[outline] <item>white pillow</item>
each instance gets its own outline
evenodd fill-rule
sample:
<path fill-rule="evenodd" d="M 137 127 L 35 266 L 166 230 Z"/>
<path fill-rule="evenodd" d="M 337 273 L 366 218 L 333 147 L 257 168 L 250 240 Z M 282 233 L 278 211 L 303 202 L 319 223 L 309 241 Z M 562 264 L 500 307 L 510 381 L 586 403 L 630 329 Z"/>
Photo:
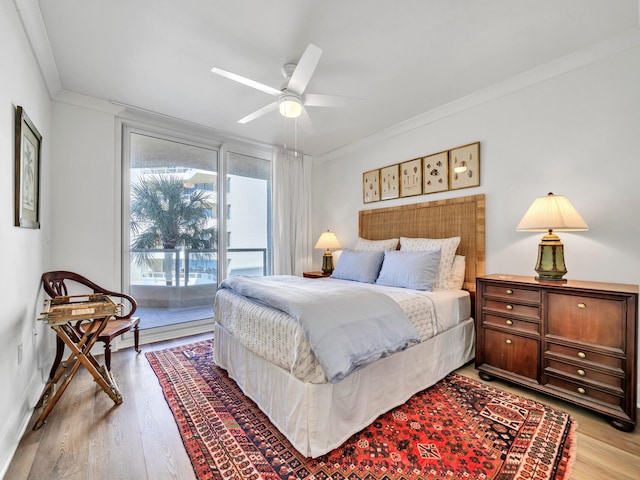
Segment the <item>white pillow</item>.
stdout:
<path fill-rule="evenodd" d="M 371 240 L 359 238 L 353 250 L 358 251 L 388 251 L 397 249 L 398 242 L 399 238 L 395 238 L 383 240 Z"/>
<path fill-rule="evenodd" d="M 456 250 L 460 242 L 460 237 L 454 237 L 437 239 L 423 238 L 416 238 L 400 237 L 401 251 L 427 251 L 441 249 L 440 261 L 435 285 L 436 288 L 449 289 L 453 289 L 451 273 L 454 258 Z"/>
<path fill-rule="evenodd" d="M 395 287 L 408 288 L 416 290 L 431 291 L 433 290 L 440 257 L 440 249 L 426 252 L 417 252 L 385 251 L 382 266 L 376 284 Z"/>
<path fill-rule="evenodd" d="M 455 255 L 452 268 L 452 289 L 461 290 L 463 286 L 466 267 L 466 257 L 458 255 Z"/>

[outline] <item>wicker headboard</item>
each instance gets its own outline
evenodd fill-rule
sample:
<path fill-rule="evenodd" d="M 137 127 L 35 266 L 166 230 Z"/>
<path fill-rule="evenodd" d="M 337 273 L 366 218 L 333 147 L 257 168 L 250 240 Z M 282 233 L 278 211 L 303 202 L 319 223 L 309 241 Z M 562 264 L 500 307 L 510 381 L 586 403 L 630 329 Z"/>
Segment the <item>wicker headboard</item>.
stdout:
<path fill-rule="evenodd" d="M 445 238 L 456 236 L 462 237 L 456 254 L 466 256 L 466 270 L 463 288 L 474 293 L 476 286 L 476 277 L 484 275 L 485 249 L 485 194 L 407 205 L 359 211 L 359 237 L 374 240 L 403 237 Z"/>

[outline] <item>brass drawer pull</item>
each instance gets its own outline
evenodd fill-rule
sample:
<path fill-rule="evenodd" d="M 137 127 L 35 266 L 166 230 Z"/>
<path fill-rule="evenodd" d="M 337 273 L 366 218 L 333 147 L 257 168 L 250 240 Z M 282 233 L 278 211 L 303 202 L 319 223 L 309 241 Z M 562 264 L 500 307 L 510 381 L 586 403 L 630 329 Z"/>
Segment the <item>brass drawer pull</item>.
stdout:
<path fill-rule="evenodd" d="M 586 308 L 586 304 L 584 303 L 578 303 L 578 305 L 577 305 L 579 309 L 584 309 Z"/>
<path fill-rule="evenodd" d="M 507 289 L 506 292 L 506 294 L 511 295 L 513 294 L 513 290 L 509 289 Z"/>
<path fill-rule="evenodd" d="M 506 324 L 511 326 L 512 324 L 513 326 L 513 321 L 511 320 L 506 320 Z"/>
<path fill-rule="evenodd" d="M 583 376 L 587 375 L 586 374 L 586 372 L 584 370 L 580 369 L 577 370 L 578 375 Z"/>
<path fill-rule="evenodd" d="M 582 394 L 586 394 L 586 390 L 584 388 L 580 387 L 577 389 L 578 393 Z"/>
<path fill-rule="evenodd" d="M 505 343 L 509 345 L 512 344 L 512 340 L 511 339 L 507 339 L 506 338 Z"/>
<path fill-rule="evenodd" d="M 506 305 L 506 309 L 509 310 L 513 310 L 513 306 L 511 305 Z"/>
<path fill-rule="evenodd" d="M 582 359 L 585 359 L 586 358 L 586 354 L 583 352 L 578 352 L 577 356 Z"/>

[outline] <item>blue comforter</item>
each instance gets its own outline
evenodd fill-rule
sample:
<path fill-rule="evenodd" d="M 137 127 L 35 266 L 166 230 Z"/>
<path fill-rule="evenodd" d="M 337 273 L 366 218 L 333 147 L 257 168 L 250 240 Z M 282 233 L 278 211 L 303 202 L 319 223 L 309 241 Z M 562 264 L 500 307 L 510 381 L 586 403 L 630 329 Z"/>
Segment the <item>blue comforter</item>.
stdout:
<path fill-rule="evenodd" d="M 237 294 L 284 312 L 299 322 L 309 341 L 312 349 L 330 382 L 336 383 L 358 368 L 387 355 L 402 350 L 419 341 L 419 335 L 401 308 L 389 296 L 360 287 L 357 283 L 327 279 L 319 280 L 290 276 L 244 277 L 229 277 L 221 283 L 219 289 L 229 289 Z"/>

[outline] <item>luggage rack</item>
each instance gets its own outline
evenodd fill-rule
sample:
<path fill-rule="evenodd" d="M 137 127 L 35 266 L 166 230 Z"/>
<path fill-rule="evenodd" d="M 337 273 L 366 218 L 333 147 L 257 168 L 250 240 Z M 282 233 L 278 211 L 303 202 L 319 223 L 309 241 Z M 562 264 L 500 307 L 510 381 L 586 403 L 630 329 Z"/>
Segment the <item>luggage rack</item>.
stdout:
<path fill-rule="evenodd" d="M 47 383 L 36 407 L 43 409 L 34 426 L 34 430 L 40 428 L 46 421 L 47 417 L 56 404 L 79 369 L 80 365 L 84 365 L 101 387 L 118 406 L 122 401 L 122 396 L 116 383 L 110 371 L 98 363 L 91 353 L 91 349 L 111 318 L 121 313 L 122 304 L 117 304 L 106 294 L 96 293 L 85 295 L 57 296 L 51 299 L 45 300 L 45 310 L 39 320 L 46 321 L 56 334 L 72 352 L 66 361 L 61 362 L 55 374 Z M 89 321 L 90 325 L 83 325 L 84 333 L 78 328 L 78 324 Z"/>

